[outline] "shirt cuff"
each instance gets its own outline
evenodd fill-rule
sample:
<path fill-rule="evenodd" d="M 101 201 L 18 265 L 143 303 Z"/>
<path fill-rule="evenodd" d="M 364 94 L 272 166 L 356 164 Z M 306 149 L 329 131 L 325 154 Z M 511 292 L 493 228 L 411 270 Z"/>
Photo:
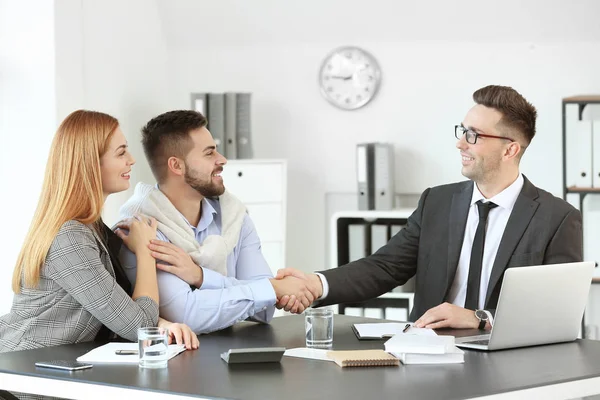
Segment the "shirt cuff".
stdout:
<path fill-rule="evenodd" d="M 328 282 L 326 278 L 323 274 L 316 272 L 314 273 L 320 278 L 322 285 L 322 296 L 315 300 L 322 300 L 326 298 L 328 294 L 329 290 L 329 287 Z"/>
<path fill-rule="evenodd" d="M 221 289 L 225 286 L 224 281 L 224 276 L 218 272 L 202 267 L 203 273 L 203 281 L 201 287 L 198 289 Z"/>
<path fill-rule="evenodd" d="M 488 321 L 490 322 L 490 326 L 492 326 L 493 328 L 494 318 L 491 312 L 486 310 L 482 310 L 488 315 Z"/>
<path fill-rule="evenodd" d="M 269 306 L 273 306 L 276 304 L 277 300 L 276 294 L 271 283 L 268 278 L 248 282 L 248 286 L 251 290 L 254 302 L 254 306 L 255 312 L 265 311 Z"/>

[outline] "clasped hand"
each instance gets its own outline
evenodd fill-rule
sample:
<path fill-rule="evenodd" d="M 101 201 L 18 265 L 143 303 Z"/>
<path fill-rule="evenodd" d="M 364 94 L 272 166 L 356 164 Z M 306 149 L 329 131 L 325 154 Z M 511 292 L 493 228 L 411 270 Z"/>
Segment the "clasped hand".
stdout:
<path fill-rule="evenodd" d="M 293 268 L 285 268 L 279 270 L 275 278 L 271 280 L 276 293 L 277 299 L 276 308 L 295 313 L 301 313 L 313 303 L 317 299 L 321 297 L 322 293 L 322 286 L 320 278 L 315 274 L 306 274 Z"/>

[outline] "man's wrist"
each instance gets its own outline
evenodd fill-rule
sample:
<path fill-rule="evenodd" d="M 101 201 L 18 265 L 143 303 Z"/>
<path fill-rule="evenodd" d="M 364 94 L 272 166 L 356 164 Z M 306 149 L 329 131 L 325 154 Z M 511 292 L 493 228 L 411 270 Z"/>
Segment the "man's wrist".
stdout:
<path fill-rule="evenodd" d="M 269 281 L 271 284 L 278 300 L 279 300 L 280 296 L 279 295 L 279 284 L 278 279 L 273 278 L 269 278 Z"/>
<path fill-rule="evenodd" d="M 479 309 L 475 310 L 474 314 L 476 321 L 476 328 L 482 330 L 490 330 L 492 326 L 493 322 L 490 312 L 482 309 Z"/>
<path fill-rule="evenodd" d="M 320 274 L 309 274 L 308 276 L 310 281 L 317 292 L 312 294 L 316 295 L 315 296 L 315 300 L 316 300 L 322 297 L 323 293 L 323 284 L 319 275 Z"/>

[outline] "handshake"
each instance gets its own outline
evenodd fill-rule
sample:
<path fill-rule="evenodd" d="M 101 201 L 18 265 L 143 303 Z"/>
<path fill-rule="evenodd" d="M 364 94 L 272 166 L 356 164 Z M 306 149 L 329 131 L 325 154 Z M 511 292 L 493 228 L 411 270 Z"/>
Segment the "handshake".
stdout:
<path fill-rule="evenodd" d="M 315 274 L 306 274 L 293 268 L 285 268 L 279 270 L 275 278 L 269 279 L 275 291 L 277 299 L 276 308 L 295 313 L 300 314 L 316 300 L 322 296 L 323 289 L 320 277 Z"/>

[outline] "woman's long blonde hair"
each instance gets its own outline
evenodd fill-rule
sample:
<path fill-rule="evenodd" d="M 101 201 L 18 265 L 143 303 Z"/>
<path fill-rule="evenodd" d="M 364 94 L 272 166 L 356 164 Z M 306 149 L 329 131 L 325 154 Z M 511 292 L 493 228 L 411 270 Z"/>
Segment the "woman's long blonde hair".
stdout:
<path fill-rule="evenodd" d="M 99 221 L 104 200 L 100 166 L 100 157 L 106 152 L 111 137 L 118 126 L 118 119 L 103 113 L 84 110 L 77 110 L 69 115 L 61 124 L 57 131 L 52 143 L 45 173 L 44 181 L 38 205 L 22 248 L 18 257 L 12 280 L 13 291 L 19 294 L 22 282 L 25 287 L 36 287 L 39 282 L 40 274 L 50 247 L 61 226 L 69 220 L 76 220 L 86 224 L 93 224 Z"/>

